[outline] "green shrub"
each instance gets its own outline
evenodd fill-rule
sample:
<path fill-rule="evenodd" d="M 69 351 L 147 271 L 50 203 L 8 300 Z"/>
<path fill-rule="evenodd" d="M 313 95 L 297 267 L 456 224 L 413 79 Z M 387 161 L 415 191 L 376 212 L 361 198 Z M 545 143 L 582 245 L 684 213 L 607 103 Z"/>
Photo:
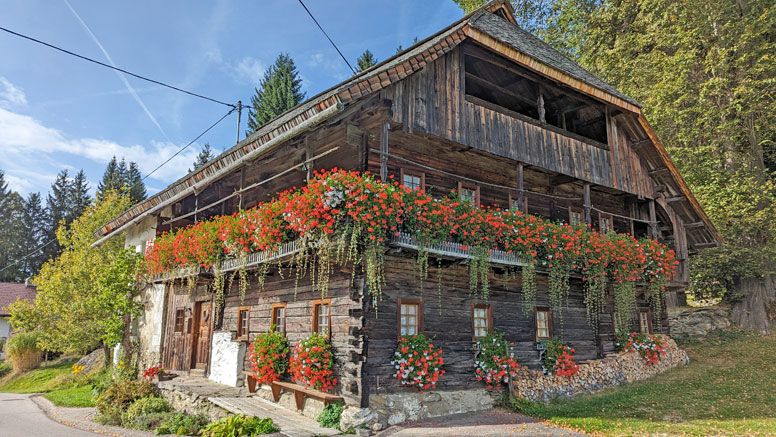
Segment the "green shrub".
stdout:
<path fill-rule="evenodd" d="M 340 419 L 342 413 L 344 408 L 343 404 L 339 403 L 331 403 L 333 404 L 326 405 L 322 412 L 318 415 L 316 419 L 319 424 L 324 427 L 330 428 L 339 429 Z"/>
<path fill-rule="evenodd" d="M 0 378 L 1 378 L 10 373 L 13 369 L 12 364 L 7 361 L 0 361 Z"/>
<path fill-rule="evenodd" d="M 155 389 L 148 381 L 118 380 L 109 387 L 97 397 L 96 404 L 97 410 L 99 414 L 98 419 L 101 423 L 115 425 L 120 424 L 122 415 L 133 402 L 139 399 L 155 395 Z"/>
<path fill-rule="evenodd" d="M 166 419 L 161 422 L 154 432 L 158 435 L 163 435 L 168 434 L 194 436 L 199 435 L 203 427 L 204 427 L 209 423 L 209 419 L 203 415 L 188 415 L 180 412 L 168 415 Z"/>
<path fill-rule="evenodd" d="M 121 421 L 123 426 L 129 428 L 141 429 L 148 430 L 149 422 L 146 416 L 153 415 L 158 415 L 158 413 L 169 413 L 172 409 L 166 400 L 160 397 L 144 397 L 133 402 L 122 415 Z M 153 427 L 154 428 L 161 422 L 161 418 Z"/>
<path fill-rule="evenodd" d="M 42 359 L 42 351 L 37 347 L 38 338 L 38 334 L 33 332 L 19 332 L 9 338 L 5 347 L 5 352 L 7 357 L 12 364 L 15 372 L 19 373 L 37 368 L 40 364 Z"/>
<path fill-rule="evenodd" d="M 175 413 L 169 412 L 157 412 L 153 413 L 143 414 L 135 417 L 126 423 L 122 422 L 122 427 L 146 431 L 156 430 L 159 426 Z"/>
<path fill-rule="evenodd" d="M 270 418 L 249 417 L 244 415 L 231 415 L 209 424 L 202 430 L 202 435 L 208 437 L 231 437 L 254 436 L 273 433 L 279 430 Z"/>

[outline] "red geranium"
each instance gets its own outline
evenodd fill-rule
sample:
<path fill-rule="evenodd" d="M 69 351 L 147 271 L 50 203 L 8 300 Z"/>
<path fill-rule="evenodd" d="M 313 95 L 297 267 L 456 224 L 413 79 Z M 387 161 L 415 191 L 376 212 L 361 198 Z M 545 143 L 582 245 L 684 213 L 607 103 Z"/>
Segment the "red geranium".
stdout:
<path fill-rule="evenodd" d="M 324 392 L 329 392 L 336 386 L 337 380 L 334 375 L 334 362 L 330 344 L 324 336 L 320 334 L 312 334 L 311 336 L 297 343 L 294 349 L 294 353 L 290 361 L 290 372 L 294 381 Z"/>
<path fill-rule="evenodd" d="M 260 384 L 268 384 L 272 382 L 281 380 L 289 366 L 289 348 L 285 335 L 272 329 L 268 332 L 259 334 L 249 346 L 248 354 L 251 367 L 256 376 L 256 381 Z"/>
<path fill-rule="evenodd" d="M 421 390 L 434 389 L 439 379 L 446 372 L 441 368 L 444 364 L 443 350 L 434 346 L 423 334 L 400 337 L 398 346 L 391 364 L 396 368 L 395 377 L 404 385 L 414 386 Z"/>

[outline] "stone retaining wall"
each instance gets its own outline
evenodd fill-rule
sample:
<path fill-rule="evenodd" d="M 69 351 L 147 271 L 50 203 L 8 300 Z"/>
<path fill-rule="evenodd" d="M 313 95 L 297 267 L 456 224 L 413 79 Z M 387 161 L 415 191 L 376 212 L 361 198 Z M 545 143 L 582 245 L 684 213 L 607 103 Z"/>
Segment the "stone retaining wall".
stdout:
<path fill-rule="evenodd" d="M 730 308 L 723 306 L 714 306 L 697 308 L 689 307 L 683 307 L 674 309 L 669 312 L 669 318 L 670 334 L 675 337 L 684 336 L 695 337 L 704 336 L 710 332 L 715 330 L 726 329 L 731 326 L 730 313 Z"/>
<path fill-rule="evenodd" d="M 554 398 L 567 397 L 573 397 L 582 394 L 593 393 L 603 389 L 648 378 L 689 361 L 686 352 L 679 348 L 671 338 L 664 337 L 667 344 L 666 355 L 662 357 L 660 363 L 650 366 L 644 363 L 641 356 L 635 352 L 622 353 L 599 360 L 592 361 L 580 365 L 580 370 L 576 375 L 569 377 L 546 375 L 539 371 L 527 369 L 521 369 L 520 374 L 513 381 L 511 388 L 513 396 L 537 402 L 548 402 Z"/>

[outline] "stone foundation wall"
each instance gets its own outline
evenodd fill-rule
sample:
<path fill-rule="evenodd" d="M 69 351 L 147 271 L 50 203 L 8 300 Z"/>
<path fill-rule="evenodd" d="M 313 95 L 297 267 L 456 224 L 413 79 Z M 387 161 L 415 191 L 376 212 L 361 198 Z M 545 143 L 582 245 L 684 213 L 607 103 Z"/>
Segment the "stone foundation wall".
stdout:
<path fill-rule="evenodd" d="M 421 393 L 412 390 L 390 393 L 372 394 L 369 398 L 369 411 L 362 411 L 357 414 L 361 419 L 369 418 L 373 430 L 378 430 L 384 427 L 410 421 L 415 421 L 427 418 L 492 409 L 496 396 L 483 388 L 479 389 L 450 390 Z M 349 413 L 356 416 L 356 412 Z"/>
<path fill-rule="evenodd" d="M 550 375 L 545 375 L 539 371 L 527 369 L 521 369 L 520 374 L 512 381 L 511 390 L 513 396 L 537 402 L 548 402 L 554 398 L 567 397 L 573 397 L 582 394 L 593 393 L 603 389 L 648 378 L 674 367 L 685 364 L 689 361 L 686 352 L 679 348 L 671 338 L 664 337 L 667 343 L 666 355 L 662 357 L 660 363 L 650 366 L 644 363 L 641 355 L 635 352 L 622 353 L 599 360 L 591 361 L 581 365 L 578 373 L 571 377 L 565 377 Z"/>
<path fill-rule="evenodd" d="M 687 307 L 677 308 L 669 312 L 669 320 L 670 334 L 675 337 L 684 336 L 695 337 L 704 336 L 710 332 L 715 330 L 728 328 L 731 324 L 730 315 L 730 308 L 723 306 L 714 306 L 697 308 Z"/>

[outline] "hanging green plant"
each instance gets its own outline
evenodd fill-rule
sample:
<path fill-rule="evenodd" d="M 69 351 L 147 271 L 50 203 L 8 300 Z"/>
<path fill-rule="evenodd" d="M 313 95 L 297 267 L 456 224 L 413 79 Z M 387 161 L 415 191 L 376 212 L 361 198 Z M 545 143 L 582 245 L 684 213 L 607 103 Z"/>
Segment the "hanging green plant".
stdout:
<path fill-rule="evenodd" d="M 537 292 L 536 279 L 536 263 L 534 260 L 523 265 L 521 271 L 522 295 L 523 311 L 524 315 L 530 315 L 534 313 L 536 305 Z"/>

